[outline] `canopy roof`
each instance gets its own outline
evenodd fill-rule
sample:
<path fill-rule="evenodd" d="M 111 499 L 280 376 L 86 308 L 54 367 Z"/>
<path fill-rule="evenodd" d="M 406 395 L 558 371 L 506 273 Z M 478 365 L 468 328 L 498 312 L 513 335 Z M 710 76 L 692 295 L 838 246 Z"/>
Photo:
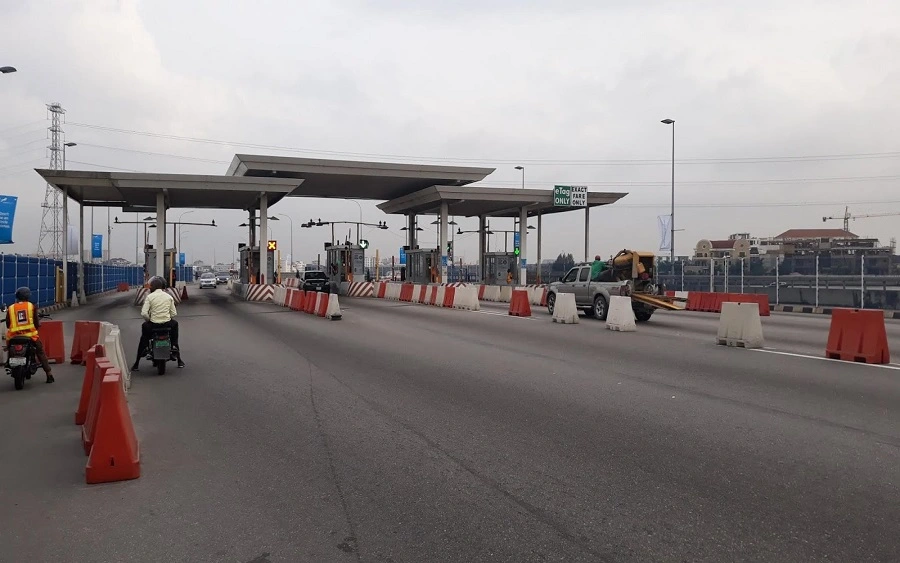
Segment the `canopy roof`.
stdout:
<path fill-rule="evenodd" d="M 570 211 L 584 208 L 555 206 L 553 200 L 553 190 L 516 189 L 473 186 L 460 187 L 446 186 L 433 186 L 381 204 L 377 207 L 388 214 L 421 215 L 439 214 L 442 201 L 447 201 L 450 215 L 470 217 L 480 216 L 497 217 L 518 217 L 522 207 L 526 207 L 529 216 Z M 587 207 L 592 207 L 613 204 L 628 193 L 600 192 L 588 192 Z"/>
<path fill-rule="evenodd" d="M 485 168 L 414 164 L 332 160 L 263 155 L 236 154 L 227 172 L 229 176 L 247 177 L 304 179 L 303 183 L 289 195 L 312 197 L 379 200 L 389 200 L 404 196 L 434 185 L 461 186 L 481 181 L 496 169 Z"/>
<path fill-rule="evenodd" d="M 156 209 L 156 194 L 161 190 L 165 195 L 167 208 L 207 208 L 247 210 L 258 208 L 261 193 L 266 192 L 269 206 L 275 204 L 302 184 L 303 180 L 282 178 L 257 178 L 201 175 L 109 172 L 37 169 L 38 173 L 50 184 L 67 191 L 69 197 L 86 206 L 121 207 L 128 209 Z"/>

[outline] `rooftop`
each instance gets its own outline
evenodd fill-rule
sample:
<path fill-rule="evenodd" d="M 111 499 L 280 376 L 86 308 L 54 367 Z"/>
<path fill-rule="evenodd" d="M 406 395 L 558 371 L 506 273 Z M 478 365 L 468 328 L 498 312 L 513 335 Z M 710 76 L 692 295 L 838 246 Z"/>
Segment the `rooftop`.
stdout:
<path fill-rule="evenodd" d="M 780 240 L 801 239 L 822 239 L 826 238 L 830 239 L 837 238 L 858 238 L 858 236 L 848 231 L 840 229 L 817 228 L 819 229 L 789 229 L 773 238 Z"/>
<path fill-rule="evenodd" d="M 303 179 L 304 183 L 288 195 L 311 197 L 380 200 L 392 200 L 435 185 L 462 186 L 481 181 L 495 170 L 494 168 L 462 167 L 455 166 L 334 160 L 262 155 L 236 154 L 227 172 L 228 176 L 245 177 Z"/>
<path fill-rule="evenodd" d="M 267 193 L 269 206 L 275 204 L 302 184 L 303 180 L 278 178 L 251 178 L 199 175 L 111 172 L 37 169 L 37 171 L 48 183 L 68 192 L 69 197 L 86 206 L 137 208 L 156 209 L 156 194 L 163 191 L 168 208 L 208 208 L 248 210 L 258 208 L 261 192 Z"/>
<path fill-rule="evenodd" d="M 529 216 L 577 210 L 583 208 L 554 206 L 552 189 L 543 190 L 503 188 L 476 186 L 455 187 L 451 186 L 432 186 L 408 195 L 379 204 L 378 208 L 388 214 L 397 214 L 436 215 L 440 212 L 441 202 L 447 202 L 449 215 L 467 217 L 485 216 L 494 217 L 518 217 L 522 207 L 526 207 Z M 606 192 L 588 192 L 587 205 L 591 207 L 613 204 L 628 193 Z"/>

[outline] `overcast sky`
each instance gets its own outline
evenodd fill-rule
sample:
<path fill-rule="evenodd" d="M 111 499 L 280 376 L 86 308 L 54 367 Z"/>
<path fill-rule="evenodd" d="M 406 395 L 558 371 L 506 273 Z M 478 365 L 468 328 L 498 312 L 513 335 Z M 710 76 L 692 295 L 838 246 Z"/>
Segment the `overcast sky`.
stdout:
<path fill-rule="evenodd" d="M 45 186 L 33 169 L 48 166 L 46 103 L 59 102 L 66 108 L 65 140 L 79 144 L 67 152 L 68 169 L 224 174 L 235 152 L 497 167 L 483 185 L 516 188 L 522 180 L 514 165 L 524 164 L 527 187 L 550 188 L 555 184 L 588 184 L 591 190 L 629 192 L 619 203 L 592 211 L 590 253 L 611 254 L 622 248 L 657 249 L 657 216 L 669 213 L 671 129 L 659 120 L 676 119 L 676 251 L 689 254 L 698 240 L 743 232 L 769 237 L 790 228 L 822 227 L 825 214 L 900 212 L 900 2 L 764 1 L 732 2 L 460 0 L 453 2 L 276 1 L 1 0 L 0 65 L 16 66 L 18 73 L 0 75 L 0 194 L 20 196 L 13 239 L 5 252 L 36 252 Z M 183 245 L 189 259 L 230 260 L 237 243 L 246 241 L 243 212 L 202 210 L 184 217 L 185 221 L 217 220 L 219 228 L 184 227 Z M 324 230 L 298 228 L 307 219 L 356 220 L 360 210 L 351 202 L 289 198 L 271 210 L 293 216 L 297 259 L 310 260 L 322 249 Z M 543 258 L 565 251 L 583 254 L 583 212 L 559 214 L 544 220 Z M 402 218 L 383 215 L 372 202 L 361 202 L 365 221 L 387 220 L 392 229 L 365 233 L 385 257 L 403 245 Z M 850 230 L 887 241 L 900 234 L 900 216 L 855 220 Z M 135 228 L 114 225 L 111 256 L 135 259 Z M 457 256 L 476 259 L 476 237 L 457 238 Z M 271 225 L 283 249 L 290 249 L 287 220 Z M 106 212 L 96 212 L 95 232 L 106 232 Z M 213 143 L 164 138 L 157 134 L 226 141 Z M 477 228 L 477 219 L 457 219 L 463 231 Z M 426 223 L 421 243 L 433 245 L 434 233 Z M 493 229 L 511 229 L 513 221 L 493 220 Z M 293 148 L 289 150 L 249 148 L 240 143 Z"/>

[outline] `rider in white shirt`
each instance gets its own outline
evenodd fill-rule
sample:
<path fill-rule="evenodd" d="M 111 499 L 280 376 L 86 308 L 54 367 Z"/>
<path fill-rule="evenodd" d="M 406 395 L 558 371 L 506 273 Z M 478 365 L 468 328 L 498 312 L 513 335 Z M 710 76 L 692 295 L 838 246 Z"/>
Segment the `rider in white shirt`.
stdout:
<path fill-rule="evenodd" d="M 145 320 L 142 326 L 142 333 L 138 348 L 137 358 L 131 369 L 137 372 L 141 357 L 146 353 L 145 349 L 149 345 L 152 329 L 156 327 L 168 327 L 170 330 L 173 348 L 177 358 L 178 367 L 182 369 L 185 365 L 181 358 L 179 343 L 179 336 L 178 323 L 174 318 L 177 314 L 173 298 L 168 292 L 164 291 L 165 281 L 160 276 L 155 276 L 148 281 L 151 291 L 146 297 L 142 308 L 141 315 Z"/>

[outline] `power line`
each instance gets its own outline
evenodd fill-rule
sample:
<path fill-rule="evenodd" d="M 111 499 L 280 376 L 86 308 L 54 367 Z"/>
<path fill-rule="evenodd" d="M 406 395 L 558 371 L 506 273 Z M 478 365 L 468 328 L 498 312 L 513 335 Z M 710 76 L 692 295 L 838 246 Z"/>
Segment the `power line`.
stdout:
<path fill-rule="evenodd" d="M 78 145 L 83 146 L 109 150 L 127 152 L 154 156 L 158 156 L 174 158 L 193 161 L 221 164 L 230 164 L 230 161 L 210 159 L 199 157 L 194 157 L 169 153 L 164 153 L 132 149 L 121 147 L 114 147 L 89 143 L 85 143 L 79 142 Z"/>
<path fill-rule="evenodd" d="M 887 181 L 900 180 L 900 175 L 890 175 L 886 176 L 864 176 L 842 177 L 808 178 L 785 178 L 750 180 L 686 180 L 675 183 L 679 186 L 728 184 L 735 185 L 772 184 L 836 183 L 843 182 L 878 181 Z M 580 182 L 572 181 L 565 182 L 565 185 L 585 185 L 591 187 L 644 187 L 669 186 L 671 182 L 631 181 L 584 181 Z M 497 180 L 489 183 L 521 187 L 521 182 L 509 180 Z M 552 182 L 526 182 L 526 185 L 538 185 L 547 186 Z M 551 184 L 558 184 L 561 182 L 554 182 Z"/>
<path fill-rule="evenodd" d="M 66 164 L 71 163 L 83 165 L 112 170 L 130 172 L 134 172 L 139 173 L 144 171 L 131 169 L 123 168 L 119 168 L 106 165 L 102 165 L 93 163 L 84 162 L 68 159 Z"/>
<path fill-rule="evenodd" d="M 493 164 L 567 165 L 600 165 L 607 166 L 626 165 L 630 166 L 671 164 L 669 159 L 623 159 L 613 160 L 591 159 L 586 160 L 509 158 L 495 159 L 473 158 L 439 157 L 335 151 L 241 142 L 175 135 L 81 123 L 69 122 L 68 125 L 96 130 L 191 142 L 228 146 L 233 146 L 290 152 L 333 155 L 337 156 L 379 158 L 397 158 L 408 160 L 448 161 Z M 716 158 L 680 159 L 675 164 L 745 164 L 787 162 L 808 162 L 842 160 L 889 158 L 900 158 L 900 151 L 888 152 L 785 156 Z"/>

